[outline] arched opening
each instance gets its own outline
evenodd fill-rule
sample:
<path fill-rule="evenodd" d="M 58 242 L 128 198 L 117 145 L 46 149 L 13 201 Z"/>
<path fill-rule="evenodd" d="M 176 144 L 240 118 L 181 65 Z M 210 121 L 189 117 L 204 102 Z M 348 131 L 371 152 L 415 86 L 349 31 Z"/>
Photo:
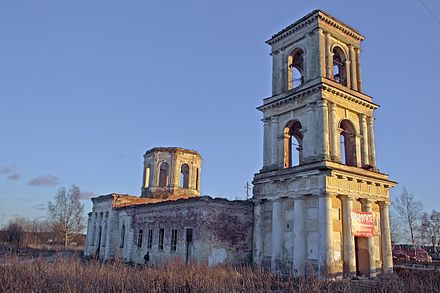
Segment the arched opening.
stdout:
<path fill-rule="evenodd" d="M 342 120 L 340 124 L 341 132 L 340 136 L 341 140 L 341 163 L 346 165 L 353 166 L 357 166 L 356 147 L 356 142 L 355 138 L 356 136 L 355 129 L 352 123 L 348 120 Z"/>
<path fill-rule="evenodd" d="M 294 49 L 288 57 L 288 90 L 290 90 L 298 87 L 302 85 L 304 81 L 304 62 L 303 57 L 304 53 L 302 49 L 296 48 L 298 49 Z"/>
<path fill-rule="evenodd" d="M 334 81 L 344 85 L 347 86 L 347 81 L 346 62 L 346 58 L 345 54 L 341 48 L 339 47 L 334 47 L 333 52 L 333 77 Z"/>
<path fill-rule="evenodd" d="M 302 126 L 300 122 L 296 120 L 292 120 L 287 123 L 284 129 L 284 168 L 288 168 L 299 165 L 302 159 L 302 145 L 303 135 L 301 132 Z"/>
<path fill-rule="evenodd" d="M 181 169 L 180 183 L 180 187 L 185 188 L 189 188 L 189 166 L 186 164 L 182 164 Z"/>
<path fill-rule="evenodd" d="M 150 173 L 151 169 L 150 166 L 147 166 L 147 168 L 145 170 L 144 186 L 144 188 L 148 188 L 150 184 Z"/>
<path fill-rule="evenodd" d="M 169 171 L 169 166 L 167 162 L 163 162 L 160 166 L 159 177 L 159 187 L 166 187 L 168 183 Z"/>

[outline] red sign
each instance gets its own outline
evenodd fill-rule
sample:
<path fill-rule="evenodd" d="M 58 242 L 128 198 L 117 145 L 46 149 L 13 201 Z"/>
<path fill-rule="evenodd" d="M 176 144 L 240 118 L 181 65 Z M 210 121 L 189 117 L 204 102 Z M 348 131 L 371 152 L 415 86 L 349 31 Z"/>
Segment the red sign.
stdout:
<path fill-rule="evenodd" d="M 374 231 L 373 217 L 372 212 L 365 212 L 353 211 L 351 216 L 352 222 L 352 234 L 353 236 L 362 237 L 373 237 Z"/>

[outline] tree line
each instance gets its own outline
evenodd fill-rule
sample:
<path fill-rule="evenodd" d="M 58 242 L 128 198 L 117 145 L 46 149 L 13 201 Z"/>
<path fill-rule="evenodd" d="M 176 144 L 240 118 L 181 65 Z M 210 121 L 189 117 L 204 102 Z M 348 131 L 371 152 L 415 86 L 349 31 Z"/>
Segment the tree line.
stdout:
<path fill-rule="evenodd" d="M 414 249 L 418 246 L 429 246 L 434 253 L 440 254 L 440 212 L 433 209 L 429 212 L 423 211 L 423 206 L 421 202 L 415 198 L 414 194 L 408 192 L 406 188 L 404 188 L 402 193 L 392 202 L 390 214 L 391 226 L 391 236 L 393 243 L 397 244 L 404 243 L 413 245 Z"/>
<path fill-rule="evenodd" d="M 39 218 L 32 220 L 23 217 L 19 217 L 10 220 L 0 232 L 0 239 L 12 245 L 17 247 L 33 245 L 52 244 L 62 244 L 65 246 L 72 244 L 82 244 L 84 237 L 82 234 L 86 226 L 86 219 L 84 213 L 84 206 L 80 201 L 80 190 L 77 185 L 73 185 L 68 189 L 62 187 L 58 190 L 53 200 L 48 202 L 47 207 L 47 216 L 44 218 Z"/>

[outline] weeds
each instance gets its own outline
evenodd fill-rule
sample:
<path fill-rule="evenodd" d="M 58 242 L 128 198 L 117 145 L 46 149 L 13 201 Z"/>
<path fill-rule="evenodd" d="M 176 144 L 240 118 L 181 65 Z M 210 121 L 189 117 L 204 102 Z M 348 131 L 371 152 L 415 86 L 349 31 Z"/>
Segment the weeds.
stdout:
<path fill-rule="evenodd" d="M 25 263 L 17 257 L 8 258 L 7 264 L 0 265 L 0 292 L 207 292 L 211 293 L 218 292 L 440 292 L 440 272 L 403 272 L 378 279 L 375 285 L 362 286 L 349 280 L 334 281 L 318 279 L 314 276 L 307 278 L 289 278 L 270 273 L 258 268 L 246 267 L 209 267 L 198 264 L 185 264 L 173 261 L 156 267 L 129 266 L 120 262 L 111 262 L 103 263 L 96 261 L 84 261 L 78 258 L 68 258 L 62 257 L 49 261 L 43 258 L 37 259 L 29 263 Z"/>

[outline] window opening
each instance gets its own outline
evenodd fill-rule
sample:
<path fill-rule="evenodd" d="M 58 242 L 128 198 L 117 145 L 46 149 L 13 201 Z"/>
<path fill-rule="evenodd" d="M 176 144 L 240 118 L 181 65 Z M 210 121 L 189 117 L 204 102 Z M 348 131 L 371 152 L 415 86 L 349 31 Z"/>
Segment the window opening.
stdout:
<path fill-rule="evenodd" d="M 302 85 L 304 81 L 303 71 L 304 67 L 303 60 L 303 53 L 302 49 L 295 49 L 288 57 L 288 90 L 290 90 L 298 87 Z"/>
<path fill-rule="evenodd" d="M 149 230 L 148 231 L 147 247 L 149 249 L 153 248 L 152 247 L 153 235 L 153 230 L 151 229 Z"/>
<path fill-rule="evenodd" d="M 141 228 L 138 233 L 138 238 L 137 245 L 139 248 L 142 247 L 143 235 L 143 231 Z"/>
<path fill-rule="evenodd" d="M 121 232 L 121 237 L 120 248 L 123 248 L 124 247 L 125 237 L 125 225 L 122 225 Z"/>
<path fill-rule="evenodd" d="M 347 86 L 346 67 L 346 58 L 344 53 L 341 48 L 337 47 L 336 46 L 333 50 L 333 78 L 335 82 L 342 84 L 346 86 Z"/>
<path fill-rule="evenodd" d="M 159 187 L 166 187 L 168 183 L 169 171 L 169 167 L 168 163 L 164 162 L 163 162 L 160 167 L 159 178 Z"/>
<path fill-rule="evenodd" d="M 340 126 L 341 130 L 341 163 L 346 165 L 353 166 L 357 166 L 356 146 L 356 142 L 355 138 L 356 136 L 354 127 L 351 122 L 347 120 L 342 120 Z"/>
<path fill-rule="evenodd" d="M 144 188 L 148 188 L 149 187 L 150 179 L 150 166 L 148 166 L 145 170 L 144 186 Z"/>
<path fill-rule="evenodd" d="M 185 188 L 189 188 L 189 166 L 187 164 L 183 164 L 181 167 L 181 174 L 180 183 L 180 187 Z"/>
<path fill-rule="evenodd" d="M 197 167 L 196 172 L 196 182 L 195 180 L 196 186 L 196 190 L 199 190 L 199 170 Z"/>
<path fill-rule="evenodd" d="M 177 230 L 172 230 L 171 241 L 171 251 L 176 251 L 177 245 Z"/>
<path fill-rule="evenodd" d="M 302 127 L 299 121 L 293 120 L 295 121 L 289 121 L 284 129 L 284 168 L 288 168 L 299 165 L 301 163 L 302 155 L 302 145 L 303 135 L 301 132 Z"/>
<path fill-rule="evenodd" d="M 164 245 L 164 229 L 160 229 L 159 232 L 159 239 L 158 248 L 159 250 L 163 250 L 164 246 L 163 243 Z"/>

